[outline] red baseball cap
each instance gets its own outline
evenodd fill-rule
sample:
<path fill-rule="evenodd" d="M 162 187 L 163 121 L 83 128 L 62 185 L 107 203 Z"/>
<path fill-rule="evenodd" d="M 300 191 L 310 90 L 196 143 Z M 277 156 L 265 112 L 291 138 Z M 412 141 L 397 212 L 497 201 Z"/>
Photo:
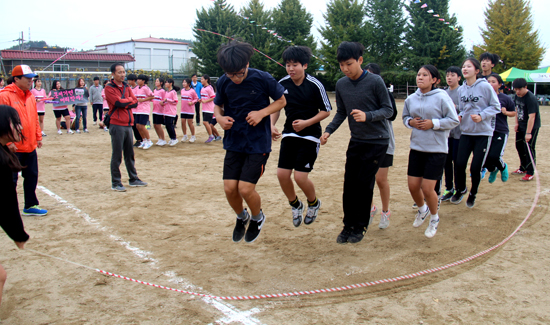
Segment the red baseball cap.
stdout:
<path fill-rule="evenodd" d="M 38 76 L 38 75 L 34 73 L 28 65 L 17 65 L 12 71 L 12 75 L 13 77 L 17 77 L 24 76 L 22 77 L 32 78 Z"/>

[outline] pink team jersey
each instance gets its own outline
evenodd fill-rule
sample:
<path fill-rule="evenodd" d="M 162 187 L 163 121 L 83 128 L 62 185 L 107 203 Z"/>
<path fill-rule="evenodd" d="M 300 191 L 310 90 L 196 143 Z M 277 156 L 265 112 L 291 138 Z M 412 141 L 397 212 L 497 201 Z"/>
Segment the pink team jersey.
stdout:
<path fill-rule="evenodd" d="M 44 98 L 46 98 L 46 93 L 45 89 L 38 90 L 34 88 L 31 91 L 37 100 L 36 106 L 37 110 L 37 112 L 45 112 L 45 103 Z"/>
<path fill-rule="evenodd" d="M 150 113 L 150 100 L 142 102 L 138 102 L 138 107 L 132 111 L 135 114 L 149 115 Z M 135 94 L 137 99 L 145 99 L 145 98 L 154 96 L 153 93 L 147 85 L 145 85 L 140 88 L 141 87 L 136 87 L 138 88 Z"/>
<path fill-rule="evenodd" d="M 215 98 L 215 93 L 212 86 L 208 85 L 209 86 L 205 87 L 201 90 L 201 99 L 211 99 Z M 214 111 L 214 105 L 215 107 L 214 101 L 211 101 L 206 103 L 202 102 L 202 111 L 204 112 L 213 113 Z"/>
<path fill-rule="evenodd" d="M 177 110 L 178 96 L 177 92 L 173 89 L 171 91 L 167 91 L 165 97 L 166 101 L 164 107 L 164 115 L 167 116 L 172 117 L 176 117 L 177 115 Z"/>
<path fill-rule="evenodd" d="M 153 102 L 153 114 L 160 115 L 164 115 L 164 107 L 161 103 L 161 102 L 165 97 L 166 91 L 163 89 L 155 89 L 153 93 L 154 97 Z"/>
<path fill-rule="evenodd" d="M 54 103 L 53 110 L 63 110 L 68 108 L 68 105 L 56 106 L 55 105 Z M 51 90 L 48 96 L 48 97 L 52 97 L 52 95 Z"/>
<path fill-rule="evenodd" d="M 191 114 L 195 114 L 195 108 L 194 104 L 198 101 L 198 97 L 195 91 L 195 90 L 190 88 L 189 90 L 182 89 L 181 92 L 181 113 Z M 194 105 L 189 105 L 189 103 L 191 103 Z"/>
<path fill-rule="evenodd" d="M 107 100 L 106 102 L 105 93 L 105 89 L 103 89 L 101 95 L 103 99 L 103 107 L 104 111 L 106 108 L 108 111 L 109 107 Z"/>

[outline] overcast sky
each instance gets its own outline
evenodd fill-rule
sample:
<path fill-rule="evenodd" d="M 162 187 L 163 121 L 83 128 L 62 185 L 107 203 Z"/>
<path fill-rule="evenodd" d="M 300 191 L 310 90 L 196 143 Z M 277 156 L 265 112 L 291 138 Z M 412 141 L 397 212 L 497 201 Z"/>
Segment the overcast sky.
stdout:
<path fill-rule="evenodd" d="M 156 5 L 141 5 L 142 1 L 133 1 L 123 11 L 115 11 L 124 6 L 126 2 L 116 2 L 104 0 L 86 1 L 56 1 L 30 0 L 23 2 L 5 0 L 0 5 L 1 12 L 10 14 L 3 15 L 0 31 L 0 50 L 18 44 L 12 40 L 17 39 L 23 30 L 25 39 L 29 39 L 29 27 L 31 40 L 44 40 L 50 45 L 81 49 L 92 49 L 97 45 L 146 37 L 193 38 L 192 29 L 196 16 L 196 9 L 213 6 L 213 2 L 208 0 L 163 1 Z M 479 26 L 485 26 L 483 13 L 487 6 L 489 0 L 450 0 L 450 14 L 456 14 L 459 23 L 464 29 L 464 44 L 468 50 L 475 44 L 481 43 Z M 550 0 L 531 0 L 534 27 L 539 30 L 540 39 L 544 47 L 550 48 L 550 20 L 547 15 Z M 324 25 L 322 13 L 326 11 L 326 3 L 330 0 L 302 0 L 303 5 L 314 17 L 313 35 L 319 40 L 318 27 Z M 227 0 L 237 10 L 244 6 L 249 0 Z M 270 8 L 276 7 L 280 0 L 263 0 L 265 7 Z M 550 50 L 548 50 L 540 66 L 550 66 Z"/>

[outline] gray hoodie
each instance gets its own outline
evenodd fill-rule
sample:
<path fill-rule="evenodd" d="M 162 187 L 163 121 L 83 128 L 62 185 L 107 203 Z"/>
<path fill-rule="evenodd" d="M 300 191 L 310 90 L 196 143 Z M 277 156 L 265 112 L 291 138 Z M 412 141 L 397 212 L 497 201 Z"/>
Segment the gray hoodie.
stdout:
<path fill-rule="evenodd" d="M 405 126 L 412 129 L 410 140 L 410 148 L 414 150 L 422 152 L 441 153 L 448 153 L 448 137 L 450 130 L 457 126 L 459 122 L 454 103 L 445 91 L 441 89 L 434 89 L 424 94 L 418 89 L 415 93 L 411 95 L 406 99 L 402 116 Z M 413 128 L 409 125 L 409 121 L 417 117 L 424 119 L 431 119 L 434 125 L 432 129 L 426 130 L 421 130 Z"/>
<path fill-rule="evenodd" d="M 496 93 L 485 78 L 478 78 L 471 87 L 465 81 L 458 91 L 459 99 L 459 115 L 462 119 L 460 125 L 461 130 L 463 135 L 482 136 L 492 136 L 494 131 L 496 120 L 496 116 L 501 110 L 501 106 Z M 472 120 L 471 115 L 480 115 L 482 119 L 478 124 Z"/>

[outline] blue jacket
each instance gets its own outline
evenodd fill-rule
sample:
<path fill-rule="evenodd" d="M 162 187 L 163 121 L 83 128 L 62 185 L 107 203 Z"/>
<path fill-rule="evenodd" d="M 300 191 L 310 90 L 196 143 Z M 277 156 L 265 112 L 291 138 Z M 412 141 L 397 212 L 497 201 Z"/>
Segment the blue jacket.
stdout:
<path fill-rule="evenodd" d="M 192 82 L 191 84 L 191 88 L 193 88 L 196 92 L 197 95 L 200 100 L 201 96 L 201 91 L 203 87 L 201 82 L 197 81 L 197 83 L 194 87 Z"/>

